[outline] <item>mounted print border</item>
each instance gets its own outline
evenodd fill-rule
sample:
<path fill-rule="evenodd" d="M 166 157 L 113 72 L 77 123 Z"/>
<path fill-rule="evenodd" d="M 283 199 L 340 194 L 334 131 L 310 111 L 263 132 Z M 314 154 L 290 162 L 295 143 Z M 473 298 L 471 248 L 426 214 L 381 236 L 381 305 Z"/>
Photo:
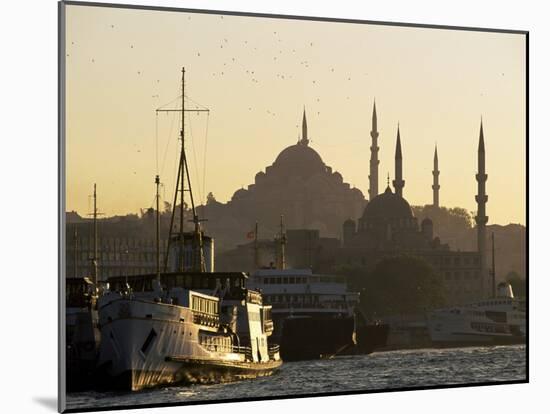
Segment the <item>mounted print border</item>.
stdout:
<path fill-rule="evenodd" d="M 64 1 L 59 4 L 59 412 L 76 412 L 524 383 L 529 382 L 528 143 L 529 32 L 524 31 L 132 5 Z"/>

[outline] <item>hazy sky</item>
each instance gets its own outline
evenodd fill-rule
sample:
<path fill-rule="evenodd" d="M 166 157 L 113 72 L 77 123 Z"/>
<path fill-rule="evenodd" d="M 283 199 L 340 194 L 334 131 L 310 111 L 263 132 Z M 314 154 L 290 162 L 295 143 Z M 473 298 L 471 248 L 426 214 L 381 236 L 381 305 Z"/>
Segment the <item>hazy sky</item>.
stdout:
<path fill-rule="evenodd" d="M 177 170 L 179 121 L 176 113 L 155 115 L 157 107 L 178 108 L 182 65 L 186 67 L 186 105 L 191 109 L 197 103 L 210 109 L 210 115 L 190 113 L 186 116 L 186 145 L 196 199 L 201 200 L 211 191 L 219 201 L 226 202 L 237 189 L 253 183 L 255 174 L 272 163 L 281 150 L 296 143 L 300 133 L 302 110 L 306 106 L 310 144 L 325 162 L 368 197 L 371 116 L 374 97 L 377 104 L 380 154 L 379 189 L 384 191 L 388 171 L 393 180 L 396 129 L 399 121 L 403 153 L 404 197 L 413 205 L 430 204 L 434 145 L 438 143 L 441 206 L 459 206 L 475 212 L 477 147 L 481 115 L 485 134 L 489 223 L 525 223 L 526 140 L 525 129 L 525 39 L 523 35 L 288 20 L 74 6 L 67 6 L 67 209 L 89 214 L 93 182 L 98 183 L 99 209 L 107 215 L 123 214 L 152 206 L 154 197 L 154 174 L 161 174 L 166 200 L 171 202 Z"/>

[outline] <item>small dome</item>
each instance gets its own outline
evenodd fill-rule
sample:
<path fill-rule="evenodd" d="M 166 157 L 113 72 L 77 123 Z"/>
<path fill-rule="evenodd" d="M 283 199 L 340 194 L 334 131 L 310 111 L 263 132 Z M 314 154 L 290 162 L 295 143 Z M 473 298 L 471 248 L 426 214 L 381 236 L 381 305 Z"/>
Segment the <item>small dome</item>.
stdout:
<path fill-rule="evenodd" d="M 387 218 L 391 219 L 408 218 L 414 218 L 410 204 L 405 199 L 398 195 L 393 193 L 388 185 L 384 193 L 380 194 L 368 203 L 363 212 L 363 218 Z"/>
<path fill-rule="evenodd" d="M 242 189 L 237 190 L 233 195 L 232 200 L 234 200 L 242 198 L 247 194 L 247 190 L 240 188 Z"/>

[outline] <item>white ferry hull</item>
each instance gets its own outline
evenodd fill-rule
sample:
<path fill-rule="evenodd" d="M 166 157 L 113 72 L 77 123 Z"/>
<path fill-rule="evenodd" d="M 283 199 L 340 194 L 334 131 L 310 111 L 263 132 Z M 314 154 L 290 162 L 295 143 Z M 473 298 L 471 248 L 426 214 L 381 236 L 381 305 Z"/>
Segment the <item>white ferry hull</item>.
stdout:
<path fill-rule="evenodd" d="M 100 318 L 102 338 L 98 366 L 103 384 L 111 388 L 135 391 L 140 389 L 181 382 L 208 382 L 221 380 L 205 373 L 196 373 L 185 369 L 185 363 L 178 362 L 177 358 L 192 358 L 241 362 L 243 355 L 231 352 L 211 352 L 198 343 L 199 329 L 205 328 L 193 323 L 193 313 L 187 308 L 159 303 L 121 298 L 108 303 L 100 309 Z M 212 333 L 215 328 L 209 328 Z"/>
<path fill-rule="evenodd" d="M 431 316 L 428 321 L 428 326 L 431 342 L 436 346 L 479 346 L 509 344 L 517 344 L 525 342 L 525 337 L 519 329 L 514 331 L 509 325 L 486 322 L 477 322 L 459 315 L 438 315 L 437 317 Z"/>

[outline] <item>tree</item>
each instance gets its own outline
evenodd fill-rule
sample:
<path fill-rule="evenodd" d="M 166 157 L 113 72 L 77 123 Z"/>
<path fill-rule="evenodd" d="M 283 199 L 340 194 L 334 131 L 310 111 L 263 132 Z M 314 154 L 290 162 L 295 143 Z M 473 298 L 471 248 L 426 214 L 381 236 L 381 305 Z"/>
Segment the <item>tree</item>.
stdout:
<path fill-rule="evenodd" d="M 212 192 L 209 192 L 206 199 L 206 204 L 209 205 L 215 203 L 216 203 L 216 201 L 215 197 Z"/>
<path fill-rule="evenodd" d="M 445 304 L 442 282 L 435 272 L 432 266 L 422 258 L 402 255 L 383 259 L 375 266 L 373 271 L 364 278 L 361 292 L 361 308 L 367 317 L 408 313 L 419 313 L 441 306 Z"/>
<path fill-rule="evenodd" d="M 526 293 L 526 280 L 522 278 L 517 272 L 511 270 L 506 276 L 506 280 L 512 287 L 513 292 L 515 297 L 525 297 Z"/>

